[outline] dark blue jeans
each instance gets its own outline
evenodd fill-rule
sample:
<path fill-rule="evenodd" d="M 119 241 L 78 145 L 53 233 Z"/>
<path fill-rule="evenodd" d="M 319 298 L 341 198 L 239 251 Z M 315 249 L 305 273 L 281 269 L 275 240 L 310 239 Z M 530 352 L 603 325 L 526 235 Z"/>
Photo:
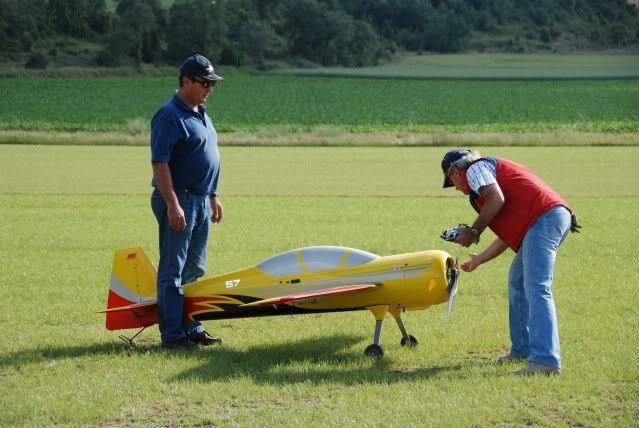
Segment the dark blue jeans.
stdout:
<path fill-rule="evenodd" d="M 198 321 L 183 322 L 184 293 L 183 285 L 194 282 L 204 274 L 206 263 L 206 252 L 211 220 L 210 200 L 208 195 L 197 195 L 185 190 L 176 190 L 180 205 L 184 211 L 186 222 L 186 229 L 178 232 L 170 228 L 166 205 L 159 191 L 155 188 L 151 197 L 151 206 L 159 225 L 159 242 L 160 258 L 158 266 L 157 287 L 157 299 L 159 315 L 159 325 L 162 342 L 168 342 L 178 340 L 197 330 L 201 331 L 202 327 Z"/>

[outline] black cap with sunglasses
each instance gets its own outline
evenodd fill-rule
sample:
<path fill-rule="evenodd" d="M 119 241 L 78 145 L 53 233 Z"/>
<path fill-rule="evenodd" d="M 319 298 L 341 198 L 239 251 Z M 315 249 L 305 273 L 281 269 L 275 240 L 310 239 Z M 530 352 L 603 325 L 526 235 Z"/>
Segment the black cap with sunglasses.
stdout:
<path fill-rule="evenodd" d="M 223 80 L 223 77 L 215 74 L 213 66 L 208 59 L 201 55 L 197 54 L 191 56 L 184 61 L 180 67 L 179 72 L 179 77 L 190 76 L 203 79 L 208 82 L 214 83 L 219 80 Z"/>
<path fill-rule="evenodd" d="M 454 186 L 448 177 L 447 173 L 452 163 L 453 163 L 466 155 L 471 154 L 470 150 L 462 149 L 452 149 L 446 153 L 442 161 L 441 165 L 444 175 L 444 180 L 443 187 L 445 188 Z"/>

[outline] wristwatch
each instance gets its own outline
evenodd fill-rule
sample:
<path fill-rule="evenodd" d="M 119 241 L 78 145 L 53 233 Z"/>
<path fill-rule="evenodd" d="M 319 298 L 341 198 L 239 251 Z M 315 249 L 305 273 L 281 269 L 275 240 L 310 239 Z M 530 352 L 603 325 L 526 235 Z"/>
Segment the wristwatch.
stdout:
<path fill-rule="evenodd" d="M 218 194 L 216 192 L 213 192 L 210 194 L 210 198 L 214 198 L 218 197 Z"/>
<path fill-rule="evenodd" d="M 477 228 L 471 227 L 469 228 L 471 232 L 476 238 L 476 243 L 479 243 L 481 233 Z"/>

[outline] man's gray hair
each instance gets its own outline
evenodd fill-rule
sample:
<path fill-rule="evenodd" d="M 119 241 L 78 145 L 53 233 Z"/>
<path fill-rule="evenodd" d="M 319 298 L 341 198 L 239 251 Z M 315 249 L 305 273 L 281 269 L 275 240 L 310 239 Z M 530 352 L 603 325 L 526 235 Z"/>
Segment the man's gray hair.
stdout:
<path fill-rule="evenodd" d="M 450 168 L 455 168 L 463 171 L 467 169 L 470 164 L 475 161 L 482 157 L 478 151 L 474 151 L 467 154 L 455 161 L 455 162 L 451 163 Z"/>

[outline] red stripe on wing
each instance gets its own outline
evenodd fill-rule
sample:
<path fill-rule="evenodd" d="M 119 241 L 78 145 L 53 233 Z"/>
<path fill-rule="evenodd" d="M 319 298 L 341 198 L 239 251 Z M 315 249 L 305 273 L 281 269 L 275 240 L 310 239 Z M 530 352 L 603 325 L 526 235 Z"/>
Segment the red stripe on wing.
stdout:
<path fill-rule="evenodd" d="M 243 306 L 258 306 L 278 304 L 286 303 L 320 297 L 324 297 L 359 292 L 371 289 L 377 286 L 374 284 L 362 284 L 358 285 L 350 285 L 334 287 L 315 291 L 308 292 L 277 297 L 258 301 L 242 305 Z"/>

